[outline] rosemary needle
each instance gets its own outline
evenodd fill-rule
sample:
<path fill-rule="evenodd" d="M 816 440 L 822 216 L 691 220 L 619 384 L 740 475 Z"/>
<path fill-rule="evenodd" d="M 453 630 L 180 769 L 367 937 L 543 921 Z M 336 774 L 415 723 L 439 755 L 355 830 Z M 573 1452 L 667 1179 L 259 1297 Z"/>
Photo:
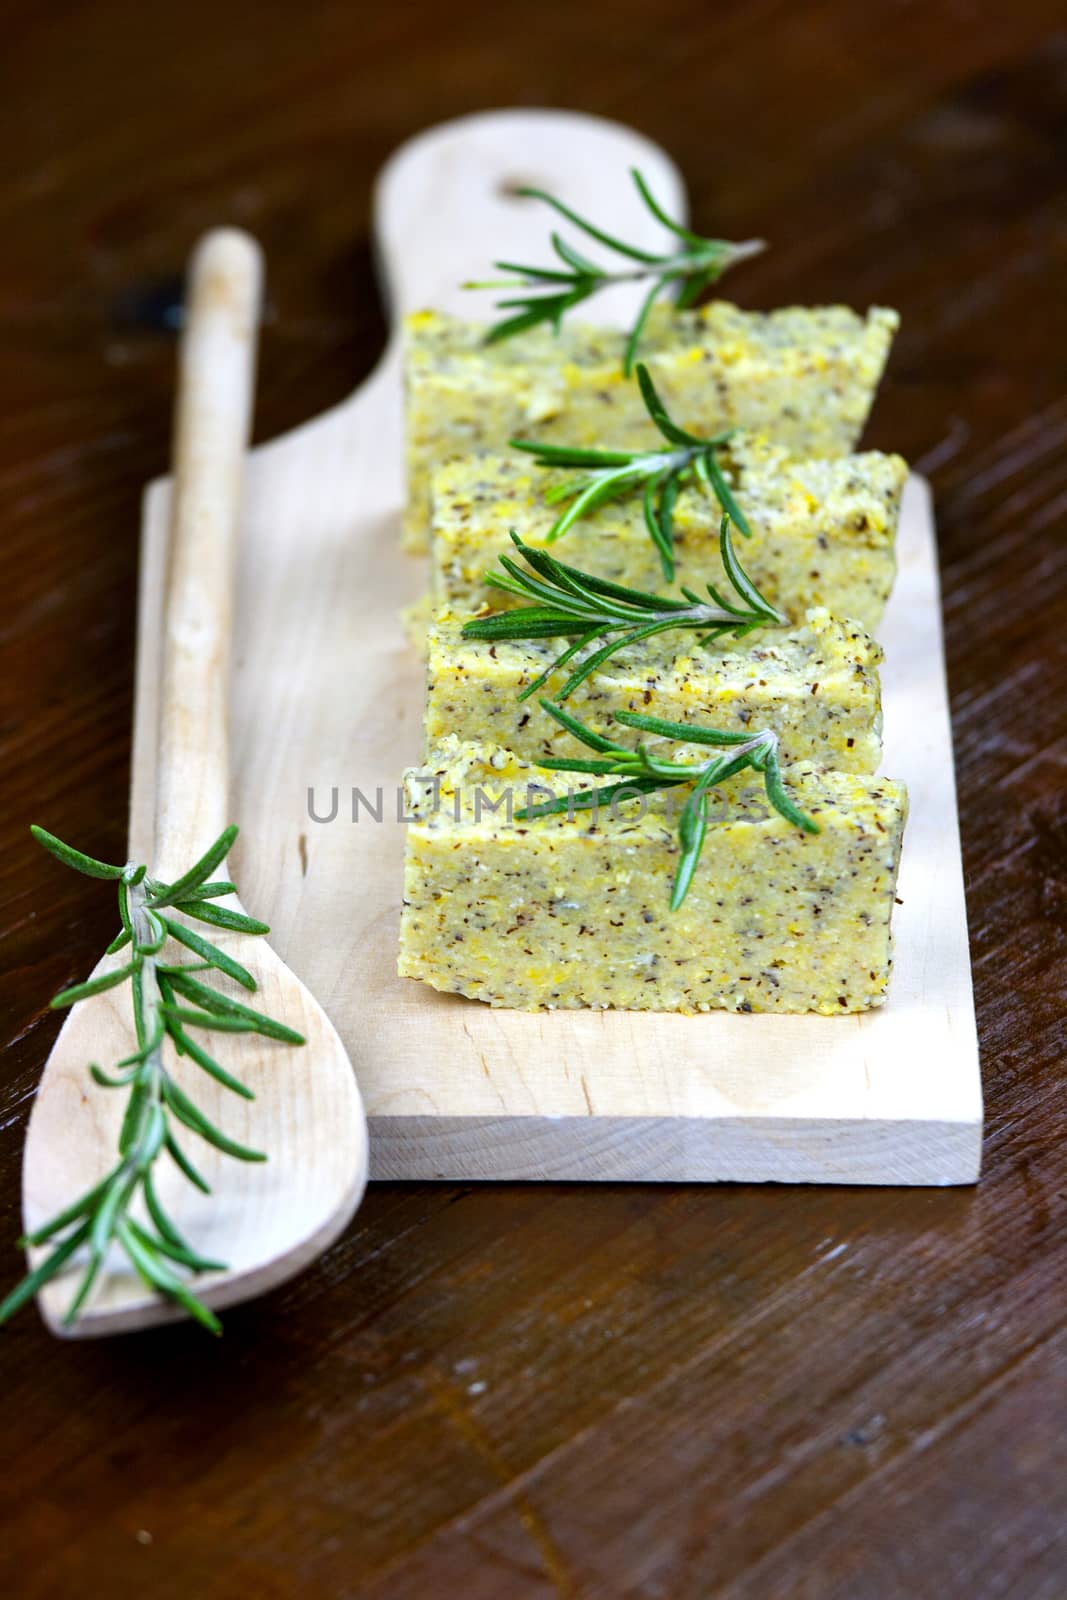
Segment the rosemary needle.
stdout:
<path fill-rule="evenodd" d="M 51 1252 L 0 1302 L 0 1323 L 7 1320 L 83 1249 L 88 1257 L 64 1320 L 74 1322 L 102 1270 L 109 1249 L 116 1243 L 147 1287 L 178 1305 L 210 1332 L 222 1331 L 216 1315 L 191 1290 L 182 1274 L 224 1269 L 224 1263 L 204 1258 L 183 1238 L 159 1200 L 153 1174 L 160 1158 L 166 1153 L 189 1181 L 206 1193 L 209 1187 L 179 1143 L 178 1128 L 190 1131 L 225 1154 L 244 1161 L 265 1161 L 267 1156 L 237 1143 L 212 1123 L 175 1081 L 164 1061 L 165 1041 L 234 1093 L 251 1100 L 253 1092 L 222 1067 L 188 1029 L 253 1032 L 291 1044 L 303 1044 L 303 1036 L 195 978 L 192 974 L 213 969 L 254 992 L 256 981 L 244 966 L 165 910 L 254 936 L 268 932 L 267 925 L 213 901 L 234 891 L 232 883 L 209 879 L 236 839 L 237 827 L 227 828 L 197 863 L 170 885 L 149 878 L 143 864 L 110 865 L 83 854 L 40 827 L 30 829 L 36 841 L 63 864 L 86 875 L 116 883 L 121 927 L 107 953 L 130 949 L 130 960 L 112 971 L 59 992 L 50 1004 L 60 1009 L 129 981 L 137 1049 L 109 1072 L 92 1063 L 88 1071 L 98 1086 L 127 1092 L 115 1165 L 100 1182 L 22 1240 L 24 1247 L 51 1245 Z M 199 958 L 184 964 L 164 954 L 169 938 Z M 147 1222 L 131 1215 L 136 1200 L 143 1201 Z"/>
<path fill-rule="evenodd" d="M 647 318 L 655 301 L 673 288 L 677 290 L 676 306 L 686 310 L 731 266 L 764 250 L 764 241 L 755 239 L 739 243 L 702 237 L 669 217 L 654 197 L 639 170 L 630 171 L 643 205 L 680 243 L 670 252 L 658 255 L 626 243 L 602 229 L 547 192 L 534 187 L 519 188 L 518 195 L 543 201 L 583 233 L 627 262 L 625 267 L 611 269 L 594 262 L 553 231 L 549 238 L 558 263 L 549 268 L 508 261 L 496 261 L 496 269 L 513 275 L 504 279 L 465 283 L 464 288 L 516 291 L 498 302 L 498 309 L 514 313 L 493 324 L 486 336 L 488 342 L 497 342 L 547 322 L 557 334 L 565 314 L 611 284 L 648 281 L 649 287 L 626 340 L 622 369 L 629 377 Z"/>

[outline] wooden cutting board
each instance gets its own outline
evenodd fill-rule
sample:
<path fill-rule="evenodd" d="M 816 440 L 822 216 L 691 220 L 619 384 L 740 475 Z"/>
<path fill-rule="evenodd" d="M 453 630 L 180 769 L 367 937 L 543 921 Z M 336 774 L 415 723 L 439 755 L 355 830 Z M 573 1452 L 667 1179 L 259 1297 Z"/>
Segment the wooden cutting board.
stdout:
<path fill-rule="evenodd" d="M 395 803 L 401 771 L 420 756 L 422 673 L 397 614 L 426 588 L 426 565 L 400 553 L 398 525 L 403 493 L 401 367 L 395 336 L 373 375 L 345 404 L 251 454 L 247 475 L 234 640 L 231 815 L 243 829 L 233 864 L 247 904 L 271 923 L 275 948 L 327 1009 L 354 1062 L 369 1117 L 373 1178 L 715 1180 L 905 1184 L 966 1184 L 978 1176 L 982 1113 L 930 495 L 921 478 L 908 482 L 900 533 L 898 582 L 884 625 L 885 772 L 908 783 L 911 800 L 895 920 L 896 962 L 889 1004 L 862 1016 L 665 1015 L 612 1012 L 504 1013 L 397 978 L 395 970 L 404 838 Z M 634 196 L 627 169 L 639 165 L 669 211 L 685 213 L 680 177 L 662 152 L 628 129 L 571 113 L 518 111 L 479 115 L 431 130 L 397 152 L 378 181 L 375 229 L 394 315 L 429 306 L 486 318 L 490 299 L 457 287 L 498 258 L 544 260 L 549 212 L 513 195 L 518 183 L 537 183 L 632 241 L 662 247 L 662 235 Z M 166 561 L 167 485 L 159 482 L 146 494 L 138 659 L 136 762 L 131 800 L 135 841 L 151 839 L 160 606 Z M 384 821 L 350 820 L 352 788 L 385 797 Z M 624 321 L 634 306 L 627 287 L 597 299 L 596 317 Z M 316 823 L 308 810 L 329 814 L 333 787 L 340 791 L 337 819 Z"/>

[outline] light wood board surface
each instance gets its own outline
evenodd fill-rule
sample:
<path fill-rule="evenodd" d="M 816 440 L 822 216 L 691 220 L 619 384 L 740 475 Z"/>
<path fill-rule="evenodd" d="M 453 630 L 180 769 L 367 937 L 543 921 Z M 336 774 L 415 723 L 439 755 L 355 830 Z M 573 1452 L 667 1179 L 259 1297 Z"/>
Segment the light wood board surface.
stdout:
<path fill-rule="evenodd" d="M 272 944 L 327 1010 L 353 1060 L 369 1118 L 374 1178 L 732 1180 L 913 1184 L 970 1183 L 979 1171 L 981 1101 L 940 620 L 934 523 L 926 484 L 909 481 L 900 531 L 899 579 L 884 625 L 885 772 L 908 783 L 911 801 L 895 919 L 896 961 L 890 999 L 882 1010 L 845 1018 L 568 1012 L 529 1015 L 492 1010 L 395 976 L 404 840 L 394 801 L 403 766 L 419 759 L 422 668 L 404 639 L 396 614 L 426 586 L 424 565 L 400 554 L 398 524 L 403 492 L 401 374 L 395 338 L 375 372 L 346 404 L 251 454 L 246 479 L 234 647 L 231 814 L 243 831 L 232 861 L 245 903 L 272 924 Z M 569 113 L 494 113 L 433 130 L 394 156 L 378 187 L 376 230 L 392 304 L 397 313 L 428 305 L 479 317 L 489 314 L 488 300 L 456 287 L 499 255 L 544 260 L 547 211 L 510 193 L 516 182 L 537 182 L 634 241 L 662 242 L 628 186 L 627 167 L 638 164 L 669 209 L 685 208 L 678 178 L 667 158 L 635 133 Z M 155 644 L 166 540 L 166 484 L 153 485 L 146 500 L 131 833 L 135 841 L 150 828 L 158 683 Z M 371 797 L 383 788 L 385 821 L 349 820 L 352 787 Z M 633 303 L 624 289 L 597 303 L 597 316 L 624 317 Z M 321 815 L 337 786 L 338 818 L 319 824 L 309 817 L 309 789 Z"/>

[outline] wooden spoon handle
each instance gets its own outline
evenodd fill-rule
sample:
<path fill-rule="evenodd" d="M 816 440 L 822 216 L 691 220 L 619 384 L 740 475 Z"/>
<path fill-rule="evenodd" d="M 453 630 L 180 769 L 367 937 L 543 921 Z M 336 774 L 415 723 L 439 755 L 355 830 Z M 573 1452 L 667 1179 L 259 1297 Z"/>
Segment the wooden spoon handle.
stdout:
<path fill-rule="evenodd" d="M 172 878 L 200 855 L 228 822 L 229 648 L 232 631 L 233 574 L 243 465 L 250 434 L 262 268 L 261 250 L 253 239 L 238 230 L 222 229 L 207 234 L 193 253 L 189 271 L 176 412 L 170 530 L 170 568 L 163 625 L 162 686 L 157 764 L 154 870 L 162 879 Z"/>

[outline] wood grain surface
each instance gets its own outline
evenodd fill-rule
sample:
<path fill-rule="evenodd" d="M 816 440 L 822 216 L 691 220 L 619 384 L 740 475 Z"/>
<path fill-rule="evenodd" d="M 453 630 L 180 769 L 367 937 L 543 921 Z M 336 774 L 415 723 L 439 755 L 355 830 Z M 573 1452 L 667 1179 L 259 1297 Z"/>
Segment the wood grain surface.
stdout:
<path fill-rule="evenodd" d="M 111 928 L 111 897 L 31 851 L 25 825 L 36 819 L 98 854 L 122 854 L 126 820 L 138 494 L 167 461 L 176 276 L 197 232 L 220 220 L 252 227 L 274 266 L 258 410 L 260 436 L 269 437 L 340 400 L 373 365 L 384 333 L 368 245 L 369 184 L 387 152 L 421 125 L 492 103 L 575 105 L 632 123 L 668 148 L 685 171 L 697 222 L 775 243 L 734 285 L 743 304 L 841 299 L 898 305 L 905 320 L 868 440 L 906 453 L 932 480 L 937 500 L 970 923 L 987 1099 L 984 1181 L 972 1192 L 435 1185 L 375 1187 L 343 1240 L 300 1282 L 230 1316 L 220 1345 L 184 1328 L 78 1347 L 54 1342 L 29 1313 L 4 1333 L 6 1491 L 0 1517 L 0 1581 L 8 1595 L 454 1597 L 464 1600 L 957 1597 L 1058 1600 L 1067 1585 L 1063 1219 L 1067 1172 L 1061 1064 L 1067 933 L 1062 521 L 1067 510 L 1067 197 L 1067 38 L 1062 3 L 718 3 L 364 8 L 347 4 L 10 4 L 0 65 L 0 475 L 7 589 L 0 627 L 0 764 L 2 768 L 0 1238 L 17 1235 L 20 1149 L 29 1102 L 56 1025 L 47 997 L 89 969 Z"/>

